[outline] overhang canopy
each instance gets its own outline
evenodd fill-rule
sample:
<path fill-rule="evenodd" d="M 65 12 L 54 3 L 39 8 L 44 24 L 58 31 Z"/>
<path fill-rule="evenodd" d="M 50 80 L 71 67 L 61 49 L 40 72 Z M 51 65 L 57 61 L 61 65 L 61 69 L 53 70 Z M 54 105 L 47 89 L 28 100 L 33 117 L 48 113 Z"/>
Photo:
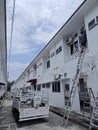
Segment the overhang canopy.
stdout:
<path fill-rule="evenodd" d="M 38 79 L 31 79 L 26 82 L 29 82 L 35 84 L 36 84 L 37 80 Z"/>
<path fill-rule="evenodd" d="M 0 85 L 5 85 L 5 83 L 1 82 L 0 81 Z"/>

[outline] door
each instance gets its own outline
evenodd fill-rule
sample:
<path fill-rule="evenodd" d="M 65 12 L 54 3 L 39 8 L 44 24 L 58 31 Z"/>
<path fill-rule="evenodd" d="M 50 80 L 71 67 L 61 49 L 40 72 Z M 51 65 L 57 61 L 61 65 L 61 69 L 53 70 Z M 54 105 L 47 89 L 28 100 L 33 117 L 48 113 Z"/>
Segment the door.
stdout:
<path fill-rule="evenodd" d="M 84 78 L 80 78 L 82 79 L 79 79 L 79 82 L 80 92 L 84 92 L 86 87 L 86 85 L 84 81 Z"/>
<path fill-rule="evenodd" d="M 70 87 L 68 83 L 65 83 L 64 86 L 64 95 L 65 107 L 68 103 L 70 94 Z M 70 101 L 69 104 L 70 106 Z"/>
<path fill-rule="evenodd" d="M 88 91 L 87 87 L 87 83 L 86 83 L 84 78 L 80 78 L 82 79 L 79 79 L 79 93 L 80 107 L 82 111 L 85 103 L 86 102 L 88 101 L 85 101 L 86 96 L 87 98 Z M 89 96 L 89 95 L 88 94 L 88 96 Z"/>

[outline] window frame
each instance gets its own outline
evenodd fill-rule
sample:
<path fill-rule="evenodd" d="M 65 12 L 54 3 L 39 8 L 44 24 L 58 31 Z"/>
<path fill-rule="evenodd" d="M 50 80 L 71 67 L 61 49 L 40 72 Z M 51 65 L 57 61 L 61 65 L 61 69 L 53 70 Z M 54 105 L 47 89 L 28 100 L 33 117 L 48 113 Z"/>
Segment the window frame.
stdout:
<path fill-rule="evenodd" d="M 43 85 L 42 83 L 42 88 L 45 88 L 46 86 L 45 82 Z"/>
<path fill-rule="evenodd" d="M 48 90 L 50 87 L 50 83 L 46 83 L 45 86 Z"/>
<path fill-rule="evenodd" d="M 98 16 L 96 16 L 96 22 L 98 25 Z"/>
<path fill-rule="evenodd" d="M 62 50 L 62 46 L 61 46 L 57 49 L 56 50 L 56 55 L 60 53 Z"/>
<path fill-rule="evenodd" d="M 52 92 L 56 93 L 60 93 L 61 91 L 60 85 L 60 81 L 55 81 L 57 82 L 52 82 Z"/>
<path fill-rule="evenodd" d="M 67 91 L 67 93 L 70 89 L 70 88 L 69 84 L 65 84 L 65 91 Z"/>
<path fill-rule="evenodd" d="M 91 20 L 88 24 L 88 27 L 90 31 L 96 24 L 95 18 Z"/>
<path fill-rule="evenodd" d="M 78 40 L 75 40 L 75 42 L 74 40 L 72 44 L 70 44 L 70 51 L 71 55 L 72 55 L 79 51 L 79 49 Z M 75 50 L 75 51 L 74 52 L 74 50 Z"/>
<path fill-rule="evenodd" d="M 50 60 L 51 59 L 47 60 L 47 69 L 50 68 Z"/>
<path fill-rule="evenodd" d="M 41 91 L 41 84 L 40 84 L 38 85 L 37 86 L 37 91 Z"/>

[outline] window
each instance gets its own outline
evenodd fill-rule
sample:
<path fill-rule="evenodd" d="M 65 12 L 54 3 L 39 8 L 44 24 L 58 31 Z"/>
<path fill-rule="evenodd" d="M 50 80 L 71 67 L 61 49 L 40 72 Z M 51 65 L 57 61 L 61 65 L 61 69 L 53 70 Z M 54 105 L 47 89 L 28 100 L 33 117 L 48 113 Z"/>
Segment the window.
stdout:
<path fill-rule="evenodd" d="M 70 45 L 71 55 L 73 54 L 73 44 Z"/>
<path fill-rule="evenodd" d="M 41 85 L 37 85 L 37 91 L 41 91 Z"/>
<path fill-rule="evenodd" d="M 52 85 L 52 92 L 60 92 L 60 81 L 56 82 L 53 82 Z"/>
<path fill-rule="evenodd" d="M 41 66 L 42 65 L 41 61 L 37 66 L 37 68 Z"/>
<path fill-rule="evenodd" d="M 50 88 L 50 83 L 46 83 L 46 88 Z"/>
<path fill-rule="evenodd" d="M 96 18 L 96 23 L 98 23 L 98 15 Z"/>
<path fill-rule="evenodd" d="M 59 49 L 57 49 L 56 52 L 57 55 L 59 53 Z"/>
<path fill-rule="evenodd" d="M 47 63 L 47 68 L 50 68 L 50 60 L 48 60 Z"/>
<path fill-rule="evenodd" d="M 65 84 L 65 91 L 69 91 L 69 84 Z"/>
<path fill-rule="evenodd" d="M 55 92 L 55 85 L 53 81 L 52 86 L 52 92 Z"/>
<path fill-rule="evenodd" d="M 67 73 L 64 73 L 64 77 L 67 77 Z"/>
<path fill-rule="evenodd" d="M 93 28 L 95 25 L 95 19 L 94 19 L 88 23 L 88 26 L 89 30 Z"/>
<path fill-rule="evenodd" d="M 45 84 L 42 84 L 42 88 L 45 88 Z"/>
<path fill-rule="evenodd" d="M 62 50 L 62 46 L 61 46 L 56 50 L 56 54 L 60 53 Z"/>
<path fill-rule="evenodd" d="M 36 91 L 36 85 L 34 85 L 34 91 Z"/>
<path fill-rule="evenodd" d="M 80 78 L 82 79 L 79 79 L 79 82 L 80 92 L 84 92 L 85 90 L 85 85 L 84 78 Z"/>
<path fill-rule="evenodd" d="M 70 47 L 71 55 L 72 55 L 76 52 L 78 51 L 78 41 L 75 41 L 74 43 L 70 45 Z"/>

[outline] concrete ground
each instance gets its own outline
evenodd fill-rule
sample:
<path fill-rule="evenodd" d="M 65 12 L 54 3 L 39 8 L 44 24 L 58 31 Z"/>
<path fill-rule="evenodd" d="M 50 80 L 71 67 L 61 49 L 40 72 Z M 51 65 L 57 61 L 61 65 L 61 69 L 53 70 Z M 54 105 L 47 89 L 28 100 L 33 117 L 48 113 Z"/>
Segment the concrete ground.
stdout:
<path fill-rule="evenodd" d="M 0 109 L 0 130 L 51 130 L 49 129 L 54 130 L 87 130 L 87 129 L 82 127 L 77 124 L 75 124 L 71 122 L 70 121 L 67 128 L 66 128 L 62 125 L 63 121 L 62 123 L 62 117 L 51 112 L 50 113 L 49 118 L 39 119 L 28 121 L 22 122 L 21 121 L 20 126 L 16 123 L 14 119 L 12 114 L 11 109 L 12 100 L 8 99 L 7 99 L 4 101 L 3 108 Z M 12 124 L 10 125 L 7 124 Z"/>

